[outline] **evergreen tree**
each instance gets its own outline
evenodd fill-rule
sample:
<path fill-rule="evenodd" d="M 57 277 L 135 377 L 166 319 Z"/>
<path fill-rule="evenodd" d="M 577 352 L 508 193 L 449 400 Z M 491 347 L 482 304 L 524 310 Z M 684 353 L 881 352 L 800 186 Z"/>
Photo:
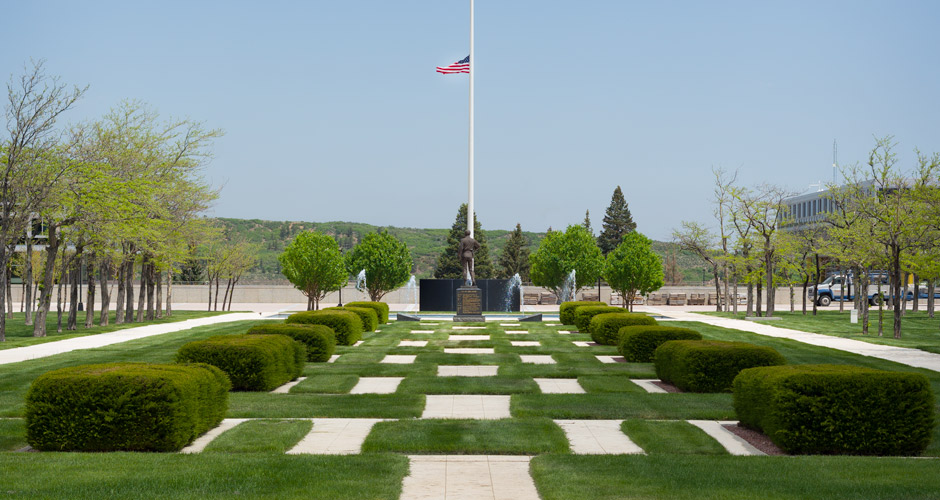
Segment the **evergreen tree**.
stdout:
<path fill-rule="evenodd" d="M 589 210 L 586 210 L 585 218 L 583 223 L 582 224 L 588 231 L 593 237 L 593 229 L 591 225 Z"/>
<path fill-rule="evenodd" d="M 598 238 L 598 245 L 605 256 L 615 249 L 622 242 L 622 237 L 636 229 L 636 224 L 633 220 L 627 204 L 623 196 L 620 186 L 618 185 L 613 193 L 611 202 L 603 219 L 603 229 Z"/>
<path fill-rule="evenodd" d="M 467 204 L 461 204 L 457 216 L 447 239 L 447 245 L 438 258 L 433 277 L 440 279 L 460 279 L 463 274 L 458 256 L 459 242 L 464 237 L 467 226 Z M 489 256 L 488 247 L 485 234 L 482 230 L 480 221 L 474 212 L 474 237 L 480 245 L 480 249 L 476 252 L 474 260 L 474 271 L 477 279 L 489 279 L 494 278 L 495 272 Z"/>
<path fill-rule="evenodd" d="M 521 225 L 517 223 L 515 230 L 511 232 L 508 240 L 499 259 L 498 263 L 500 267 L 499 277 L 506 279 L 510 278 L 515 274 L 519 274 L 523 282 L 529 282 L 529 253 L 528 242 L 522 232 Z"/>

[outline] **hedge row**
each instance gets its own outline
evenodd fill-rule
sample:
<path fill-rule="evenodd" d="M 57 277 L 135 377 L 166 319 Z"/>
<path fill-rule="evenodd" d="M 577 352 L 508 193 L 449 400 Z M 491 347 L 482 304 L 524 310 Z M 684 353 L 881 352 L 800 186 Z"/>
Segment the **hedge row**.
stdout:
<path fill-rule="evenodd" d="M 206 363 L 218 367 L 229 376 L 234 390 L 257 391 L 269 391 L 301 375 L 306 358 L 306 350 L 304 345 L 284 335 L 227 335 L 211 337 L 205 340 L 191 342 L 183 345 L 177 353 L 176 360 L 183 363 L 190 362 Z"/>
<path fill-rule="evenodd" d="M 350 302 L 346 304 L 346 307 L 363 307 L 375 310 L 380 324 L 387 324 L 389 321 L 389 308 L 388 304 L 381 302 L 360 301 L 358 302 Z"/>
<path fill-rule="evenodd" d="M 691 329 L 679 327 L 658 325 L 623 326 L 619 331 L 620 339 L 618 346 L 618 350 L 628 362 L 648 363 L 653 361 L 655 350 L 664 343 L 671 340 L 702 340 L 702 335 Z"/>
<path fill-rule="evenodd" d="M 607 306 L 607 303 L 596 301 L 568 301 L 566 302 L 562 302 L 559 308 L 559 319 L 561 324 L 566 325 L 575 325 L 575 312 L 578 307 L 583 306 Z"/>
<path fill-rule="evenodd" d="M 303 344 L 306 348 L 307 361 L 314 362 L 327 362 L 335 351 L 335 332 L 329 327 L 322 325 L 268 323 L 254 326 L 246 333 L 251 334 L 285 335 Z"/>
<path fill-rule="evenodd" d="M 379 323 L 378 315 L 374 309 L 357 307 L 343 306 L 345 307 L 333 307 L 322 309 L 322 311 L 347 311 L 356 314 L 360 319 L 362 323 L 364 332 L 370 332 L 375 331 Z"/>
<path fill-rule="evenodd" d="M 227 410 L 230 385 L 228 378 L 221 370 L 205 364 L 169 365 L 134 363 L 112 363 L 69 367 L 48 372 L 35 379 L 27 393 L 25 411 L 27 439 L 31 447 L 45 451 L 178 451 L 197 437 L 220 423 Z"/>
<path fill-rule="evenodd" d="M 661 380 L 671 383 L 683 391 L 696 392 L 731 392 L 733 381 L 740 371 L 747 368 L 785 364 L 785 359 L 773 348 L 740 342 L 728 342 L 705 340 L 674 340 L 666 342 L 656 349 L 654 356 L 656 373 Z"/>
<path fill-rule="evenodd" d="M 335 332 L 335 340 L 338 345 L 352 345 L 362 337 L 363 329 L 362 321 L 358 315 L 349 311 L 337 311 L 339 310 L 325 311 L 306 311 L 293 314 L 286 319 L 286 323 L 291 324 L 315 324 L 327 326 Z"/>
<path fill-rule="evenodd" d="M 603 313 L 595 315 L 590 321 L 590 330 L 592 339 L 598 344 L 607 345 L 618 345 L 620 341 L 620 330 L 624 327 L 643 325 L 644 326 L 652 326 L 657 324 L 655 319 L 644 314 L 624 312 L 614 312 L 612 313 Z"/>
<path fill-rule="evenodd" d="M 930 442 L 935 424 L 935 401 L 928 379 L 921 374 L 891 372 L 853 366 L 827 365 L 793 365 L 746 369 L 734 380 L 734 408 L 742 425 L 764 432 L 777 446 L 789 453 L 804 454 L 918 455 L 923 452 Z"/>
<path fill-rule="evenodd" d="M 581 333 L 591 333 L 590 328 L 590 320 L 596 315 L 606 313 L 620 313 L 629 312 L 625 309 L 619 307 L 602 305 L 586 306 L 586 305 L 575 308 L 575 324 Z"/>

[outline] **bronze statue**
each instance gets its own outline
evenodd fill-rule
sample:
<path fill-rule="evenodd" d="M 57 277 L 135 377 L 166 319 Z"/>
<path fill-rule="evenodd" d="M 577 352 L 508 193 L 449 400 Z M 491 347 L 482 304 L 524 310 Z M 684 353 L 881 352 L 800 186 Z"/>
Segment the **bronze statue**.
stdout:
<path fill-rule="evenodd" d="M 473 262 L 475 252 L 480 249 L 480 244 L 470 235 L 470 231 L 466 230 L 465 237 L 460 240 L 458 252 L 463 272 L 463 276 L 467 281 L 471 285 L 475 283 L 475 278 Z"/>

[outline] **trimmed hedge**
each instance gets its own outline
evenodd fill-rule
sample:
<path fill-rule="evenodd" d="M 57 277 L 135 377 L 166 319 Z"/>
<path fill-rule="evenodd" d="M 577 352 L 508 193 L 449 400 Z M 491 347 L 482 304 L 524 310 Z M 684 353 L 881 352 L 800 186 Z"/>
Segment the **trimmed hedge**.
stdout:
<path fill-rule="evenodd" d="M 215 367 L 203 364 L 177 365 L 134 363 L 110 363 L 68 367 L 45 373 L 34 380 L 27 393 L 25 410 L 27 441 L 34 448 L 45 451 L 178 451 L 221 421 L 227 411 L 230 383 L 225 373 Z"/>
<path fill-rule="evenodd" d="M 346 304 L 346 307 L 366 307 L 375 310 L 380 324 L 387 324 L 389 321 L 389 308 L 388 304 L 381 302 L 360 301 L 358 302 L 350 302 Z"/>
<path fill-rule="evenodd" d="M 604 345 L 618 345 L 620 341 L 620 330 L 624 327 L 643 325 L 644 326 L 652 326 L 657 324 L 655 319 L 644 314 L 624 312 L 618 313 L 604 313 L 596 315 L 591 319 L 590 325 L 591 337 L 597 343 Z"/>
<path fill-rule="evenodd" d="M 246 334 L 216 336 L 200 341 L 189 342 L 180 348 L 175 358 L 179 362 L 196 362 L 209 364 L 219 368 L 227 374 L 231 380 L 233 390 L 256 391 L 269 391 L 301 375 L 306 358 L 306 350 L 304 345 L 284 335 L 251 335 Z"/>
<path fill-rule="evenodd" d="M 923 374 L 894 372 L 844 365 L 793 365 L 745 369 L 734 380 L 734 407 L 742 425 L 764 432 L 775 444 L 788 453 L 800 454 L 920 455 L 930 443 L 936 420 L 934 406 L 936 402 L 928 380 Z"/>
<path fill-rule="evenodd" d="M 335 333 L 335 338 L 337 345 L 352 345 L 362 338 L 363 328 L 362 322 L 359 316 L 352 312 L 335 310 L 329 311 L 323 311 L 306 311 L 292 314 L 284 321 L 288 324 L 316 324 L 330 327 Z"/>
<path fill-rule="evenodd" d="M 702 340 L 702 335 L 694 330 L 688 328 L 660 325 L 639 325 L 637 326 L 626 326 L 619 329 L 620 340 L 618 344 L 618 352 L 625 357 L 626 362 L 633 362 L 646 363 L 653 362 L 655 350 L 664 343 L 671 340 Z"/>
<path fill-rule="evenodd" d="M 590 333 L 590 320 L 596 315 L 606 313 L 625 313 L 629 310 L 620 307 L 603 305 L 599 306 L 596 305 L 592 306 L 580 306 L 575 308 L 575 324 L 581 333 Z"/>
<path fill-rule="evenodd" d="M 379 323 L 378 316 L 375 310 L 371 308 L 355 307 L 333 307 L 322 309 L 322 311 L 346 311 L 354 313 L 360 318 L 365 332 L 370 332 L 375 331 Z"/>
<path fill-rule="evenodd" d="M 559 308 L 559 319 L 561 324 L 566 325 L 575 325 L 575 312 L 578 307 L 583 306 L 607 306 L 607 303 L 596 301 L 568 301 L 566 302 L 562 302 Z"/>
<path fill-rule="evenodd" d="M 274 334 L 285 335 L 303 344 L 306 348 L 306 360 L 310 362 L 327 362 L 335 351 L 335 332 L 328 326 L 320 325 L 272 323 L 257 325 L 248 330 L 247 334 Z"/>
<path fill-rule="evenodd" d="M 742 369 L 764 366 L 782 365 L 787 362 L 777 351 L 769 347 L 753 345 L 748 343 L 705 340 L 672 340 L 664 343 L 654 351 L 654 359 L 656 374 L 661 380 L 671 383 L 682 390 L 692 392 L 731 392 L 733 380 Z"/>

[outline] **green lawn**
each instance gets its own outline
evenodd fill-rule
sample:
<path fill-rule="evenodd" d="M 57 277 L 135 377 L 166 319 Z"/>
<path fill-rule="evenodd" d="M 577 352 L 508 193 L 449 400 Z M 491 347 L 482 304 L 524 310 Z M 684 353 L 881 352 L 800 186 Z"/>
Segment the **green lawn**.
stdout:
<path fill-rule="evenodd" d="M 558 335 L 559 328 L 536 323 L 508 329 L 528 330 L 529 334 L 509 335 L 495 323 L 459 334 L 492 336 L 487 340 L 448 340 L 455 333 L 446 322 L 436 326 L 394 322 L 364 335 L 362 345 L 337 347 L 335 363 L 306 363 L 303 381 L 286 394 L 231 392 L 227 417 L 253 419 L 222 434 L 200 454 L 134 453 L 26 453 L 13 451 L 26 447 L 23 399 L 31 381 L 48 370 L 80 364 L 122 361 L 171 362 L 181 344 L 214 335 L 243 333 L 257 321 L 206 326 L 93 349 L 0 366 L 0 418 L 0 449 L 0 496 L 32 498 L 397 498 L 408 468 L 405 454 L 536 454 L 530 470 L 543 499 L 614 498 L 936 498 L 940 487 L 940 459 L 837 457 L 735 457 L 686 419 L 734 420 L 731 394 L 648 394 L 630 379 L 656 377 L 652 363 L 602 363 L 593 356 L 617 354 L 613 347 L 577 347 L 571 342 L 591 339 L 587 334 Z M 705 338 L 744 341 L 775 348 L 791 363 L 842 363 L 925 374 L 940 393 L 940 374 L 863 356 L 692 322 L 669 322 L 699 330 Z M 285 455 L 311 428 L 311 418 L 381 418 L 363 445 L 363 454 L 346 456 Z M 563 432 L 552 419 L 623 419 L 621 430 L 648 453 L 641 456 L 572 456 Z M 511 418 L 498 420 L 420 419 L 427 394 L 509 394 Z M 405 377 L 393 394 L 348 394 L 361 377 Z M 496 365 L 499 375 L 492 377 L 439 377 L 436 372 L 441 365 Z M 535 378 L 576 378 L 586 394 L 541 394 Z M 444 353 L 445 347 L 493 347 L 497 353 L 481 355 Z M 415 364 L 379 364 L 388 354 L 417 354 Z M 518 354 L 551 354 L 556 364 L 526 364 Z M 940 426 L 925 456 L 940 457 Z M 400 339 L 429 340 L 428 347 L 397 347 Z M 540 341 L 538 347 L 513 347 L 511 340 Z M 434 330 L 426 335 L 410 330 Z"/>

